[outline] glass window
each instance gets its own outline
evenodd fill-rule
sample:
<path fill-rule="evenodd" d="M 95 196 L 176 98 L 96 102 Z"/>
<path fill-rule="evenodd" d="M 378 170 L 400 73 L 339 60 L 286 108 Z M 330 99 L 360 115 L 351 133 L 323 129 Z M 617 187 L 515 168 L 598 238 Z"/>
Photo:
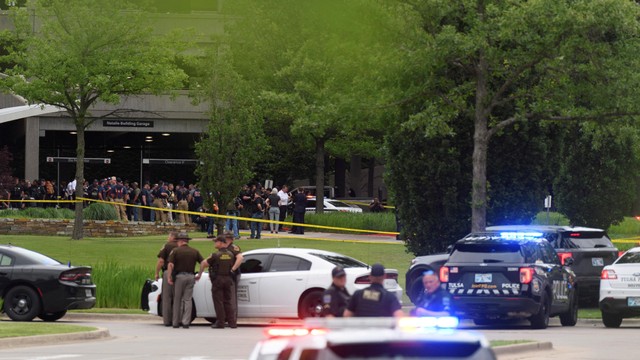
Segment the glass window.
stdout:
<path fill-rule="evenodd" d="M 270 272 L 295 271 L 305 271 L 310 269 L 311 265 L 309 261 L 296 257 L 287 255 L 275 255 L 269 269 Z"/>
<path fill-rule="evenodd" d="M 0 254 L 0 266 L 10 266 L 12 263 L 12 258 L 6 255 L 2 254 Z"/>
<path fill-rule="evenodd" d="M 456 244 L 452 253 L 449 259 L 450 263 L 486 263 L 509 262 L 515 262 L 513 263 L 523 262 L 524 258 L 518 243 L 506 243 L 489 242 L 485 243 L 462 243 Z"/>
<path fill-rule="evenodd" d="M 245 256 L 241 265 L 241 273 L 247 274 L 248 273 L 259 273 L 265 271 L 266 265 L 270 255 L 268 254 L 255 254 L 251 255 Z"/>
<path fill-rule="evenodd" d="M 541 249 L 545 258 L 545 263 L 552 264 L 558 264 L 559 266 L 560 262 L 557 253 L 549 243 L 541 243 Z"/>
<path fill-rule="evenodd" d="M 604 231 L 583 231 L 571 232 L 562 232 L 562 240 L 560 244 L 562 248 L 613 248 L 614 246 L 610 239 Z"/>
<path fill-rule="evenodd" d="M 617 264 L 640 263 L 640 252 L 627 252 L 615 263 Z"/>
<path fill-rule="evenodd" d="M 342 266 L 343 268 L 364 267 L 368 267 L 368 265 L 355 259 L 346 256 L 338 255 L 331 255 L 316 253 L 311 253 L 311 254 L 327 261 L 337 266 Z"/>

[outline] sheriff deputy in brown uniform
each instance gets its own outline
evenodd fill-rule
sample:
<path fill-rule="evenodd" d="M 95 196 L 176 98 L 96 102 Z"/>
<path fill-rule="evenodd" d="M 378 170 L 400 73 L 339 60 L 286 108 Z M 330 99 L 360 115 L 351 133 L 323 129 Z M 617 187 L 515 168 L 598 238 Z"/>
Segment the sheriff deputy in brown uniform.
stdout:
<path fill-rule="evenodd" d="M 238 304 L 237 300 L 237 296 L 238 282 L 240 278 L 241 274 L 240 267 L 242 263 L 243 259 L 243 255 L 239 246 L 234 244 L 234 240 L 235 238 L 233 233 L 227 231 L 224 235 L 227 245 L 227 249 L 232 252 L 235 258 L 235 262 L 232 268 L 232 278 L 234 282 L 235 287 L 234 300 L 236 310 L 235 315 L 236 316 L 235 321 L 237 323 Z"/>
<path fill-rule="evenodd" d="M 193 289 L 196 281 L 199 280 L 204 270 L 203 263 L 203 258 L 199 251 L 188 246 L 189 238 L 187 232 L 181 232 L 175 236 L 178 246 L 170 253 L 168 269 L 169 275 L 169 284 L 175 285 L 174 290 L 173 309 L 172 324 L 173 328 L 177 328 L 182 324 L 183 328 L 189 328 L 191 320 Z M 199 273 L 194 276 L 194 269 L 196 264 L 201 264 Z"/>
<path fill-rule="evenodd" d="M 172 326 L 172 308 L 174 292 L 174 286 L 169 284 L 169 280 L 168 261 L 169 256 L 173 249 L 177 247 L 177 243 L 176 238 L 177 232 L 172 231 L 169 234 L 167 242 L 163 246 L 157 256 L 158 258 L 155 271 L 155 279 L 158 280 L 161 269 L 162 271 L 162 290 L 161 294 L 162 298 L 162 310 L 163 322 L 165 326 Z"/>
<path fill-rule="evenodd" d="M 209 265 L 209 273 L 212 284 L 212 296 L 217 320 L 216 324 L 212 324 L 212 328 L 221 329 L 225 327 L 225 322 L 229 323 L 230 328 L 237 328 L 236 317 L 236 302 L 235 297 L 236 293 L 235 284 L 232 278 L 232 268 L 235 262 L 235 258 L 232 252 L 227 248 L 227 244 L 224 236 L 219 236 L 215 238 L 215 247 L 218 251 L 202 262 L 202 267 Z"/>

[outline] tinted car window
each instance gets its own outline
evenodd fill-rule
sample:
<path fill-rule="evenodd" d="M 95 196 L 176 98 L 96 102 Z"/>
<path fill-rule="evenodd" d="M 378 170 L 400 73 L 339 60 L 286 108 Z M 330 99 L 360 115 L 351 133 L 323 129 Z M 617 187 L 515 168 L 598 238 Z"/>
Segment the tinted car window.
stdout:
<path fill-rule="evenodd" d="M 265 271 L 267 261 L 269 257 L 269 254 L 256 254 L 252 255 L 245 255 L 243 262 L 241 265 L 241 272 L 246 274 L 247 273 L 257 273 Z"/>
<path fill-rule="evenodd" d="M 614 246 L 610 239 L 604 231 L 584 231 L 580 232 L 566 232 L 562 233 L 562 237 L 560 247 L 565 248 L 613 248 Z"/>
<path fill-rule="evenodd" d="M 524 258 L 521 252 L 519 244 L 515 243 L 460 243 L 455 245 L 454 250 L 449 259 L 449 262 L 456 263 L 479 263 L 502 262 L 523 262 Z"/>
<path fill-rule="evenodd" d="M 12 258 L 6 255 L 2 254 L 0 254 L 0 266 L 10 266 L 12 263 Z"/>
<path fill-rule="evenodd" d="M 294 256 L 284 255 L 275 255 L 269 269 L 270 272 L 295 271 L 305 271 L 310 269 L 311 265 L 309 261 Z"/>
<path fill-rule="evenodd" d="M 615 263 L 617 264 L 640 263 L 640 252 L 627 252 Z"/>
<path fill-rule="evenodd" d="M 329 200 L 328 203 L 336 207 L 341 207 L 346 208 L 351 207 L 345 203 L 338 201 L 333 200 Z"/>
<path fill-rule="evenodd" d="M 557 254 L 551 245 L 551 244 L 542 242 L 544 243 L 540 243 L 542 252 L 545 259 L 545 263 L 552 264 L 560 264 L 560 262 Z"/>
<path fill-rule="evenodd" d="M 12 248 L 12 251 L 15 251 L 19 256 L 17 261 L 15 265 L 27 265 L 31 264 L 50 265 L 57 265 L 62 264 L 56 260 L 42 254 L 25 249 L 21 248 Z"/>
<path fill-rule="evenodd" d="M 343 268 L 364 267 L 368 267 L 368 265 L 357 260 L 349 257 L 336 255 L 331 255 L 315 253 L 311 253 L 311 254 L 327 261 L 337 266 L 342 266 Z"/>

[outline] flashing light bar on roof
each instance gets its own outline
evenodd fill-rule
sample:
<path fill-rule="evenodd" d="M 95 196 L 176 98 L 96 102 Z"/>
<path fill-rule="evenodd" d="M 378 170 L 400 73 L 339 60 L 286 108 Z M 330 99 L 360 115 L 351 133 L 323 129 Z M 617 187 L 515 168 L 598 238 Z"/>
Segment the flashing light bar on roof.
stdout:
<path fill-rule="evenodd" d="M 543 236 L 543 233 L 539 232 L 500 232 L 500 237 L 513 240 L 522 239 L 539 238 Z"/>
<path fill-rule="evenodd" d="M 446 316 L 442 317 L 408 317 L 402 318 L 398 320 L 398 327 L 403 330 L 410 329 L 430 329 L 432 328 L 449 329 L 457 328 L 459 324 L 459 320 L 457 317 Z"/>

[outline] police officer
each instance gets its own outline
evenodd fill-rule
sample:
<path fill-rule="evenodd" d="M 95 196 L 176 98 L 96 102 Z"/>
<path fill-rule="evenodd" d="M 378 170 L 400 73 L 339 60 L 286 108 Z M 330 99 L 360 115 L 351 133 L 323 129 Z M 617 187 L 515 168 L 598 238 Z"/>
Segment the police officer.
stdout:
<path fill-rule="evenodd" d="M 228 231 L 224 234 L 227 245 L 227 249 L 232 252 L 235 258 L 235 261 L 232 267 L 232 279 L 234 282 L 236 293 L 234 293 L 235 304 L 236 312 L 235 310 L 236 322 L 237 324 L 237 286 L 241 275 L 241 271 L 240 267 L 242 263 L 243 259 L 243 255 L 239 246 L 234 243 L 234 234 Z"/>
<path fill-rule="evenodd" d="M 114 205 L 116 212 L 118 220 L 122 221 L 126 221 L 128 220 L 124 205 L 126 201 L 128 194 L 127 190 L 123 184 L 121 179 L 117 178 L 116 184 L 112 186 L 109 193 L 111 198 L 116 204 Z"/>
<path fill-rule="evenodd" d="M 346 289 L 346 274 L 343 268 L 337 265 L 332 271 L 332 285 L 324 291 L 323 298 L 323 303 L 322 316 L 327 317 L 342 317 L 349 301 L 350 295 Z"/>
<path fill-rule="evenodd" d="M 172 231 L 169 234 L 168 240 L 163 246 L 157 256 L 158 259 L 155 270 L 155 279 L 158 280 L 161 269 L 162 271 L 162 290 L 161 294 L 162 298 L 162 311 L 163 321 L 165 326 L 172 326 L 172 308 L 174 292 L 174 285 L 169 284 L 168 259 L 170 254 L 177 246 L 177 242 L 176 237 L 177 233 Z"/>
<path fill-rule="evenodd" d="M 423 275 L 422 281 L 424 290 L 418 297 L 417 301 L 415 302 L 416 308 L 412 311 L 412 315 L 419 316 L 449 316 L 451 312 L 451 300 L 450 295 L 446 290 L 442 288 L 438 276 L 432 271 L 426 271 Z"/>
<path fill-rule="evenodd" d="M 385 270 L 382 264 L 375 264 L 371 266 L 370 279 L 371 285 L 365 289 L 357 290 L 351 298 L 344 313 L 344 317 L 401 317 L 404 315 L 399 302 L 396 296 L 386 290 L 383 286 L 385 275 Z"/>
<path fill-rule="evenodd" d="M 212 324 L 212 328 L 220 329 L 225 327 L 225 322 L 229 323 L 230 328 L 237 328 L 236 317 L 236 291 L 235 284 L 232 278 L 233 273 L 232 268 L 235 262 L 235 258 L 233 254 L 227 247 L 226 238 L 222 235 L 215 238 L 215 247 L 218 251 L 214 253 L 207 259 L 203 261 L 203 266 L 209 265 L 209 273 L 212 284 L 212 294 L 215 311 L 217 319 L 216 323 Z"/>
<path fill-rule="evenodd" d="M 186 232 L 181 232 L 176 235 L 177 247 L 173 249 L 169 256 L 168 260 L 169 284 L 174 286 L 172 324 L 173 328 L 177 328 L 182 324 L 183 328 L 189 328 L 191 318 L 193 289 L 196 281 L 199 280 L 204 270 L 203 263 L 203 258 L 199 251 L 188 246 L 190 238 Z M 196 264 L 200 264 L 200 272 L 194 276 L 194 269 Z"/>

